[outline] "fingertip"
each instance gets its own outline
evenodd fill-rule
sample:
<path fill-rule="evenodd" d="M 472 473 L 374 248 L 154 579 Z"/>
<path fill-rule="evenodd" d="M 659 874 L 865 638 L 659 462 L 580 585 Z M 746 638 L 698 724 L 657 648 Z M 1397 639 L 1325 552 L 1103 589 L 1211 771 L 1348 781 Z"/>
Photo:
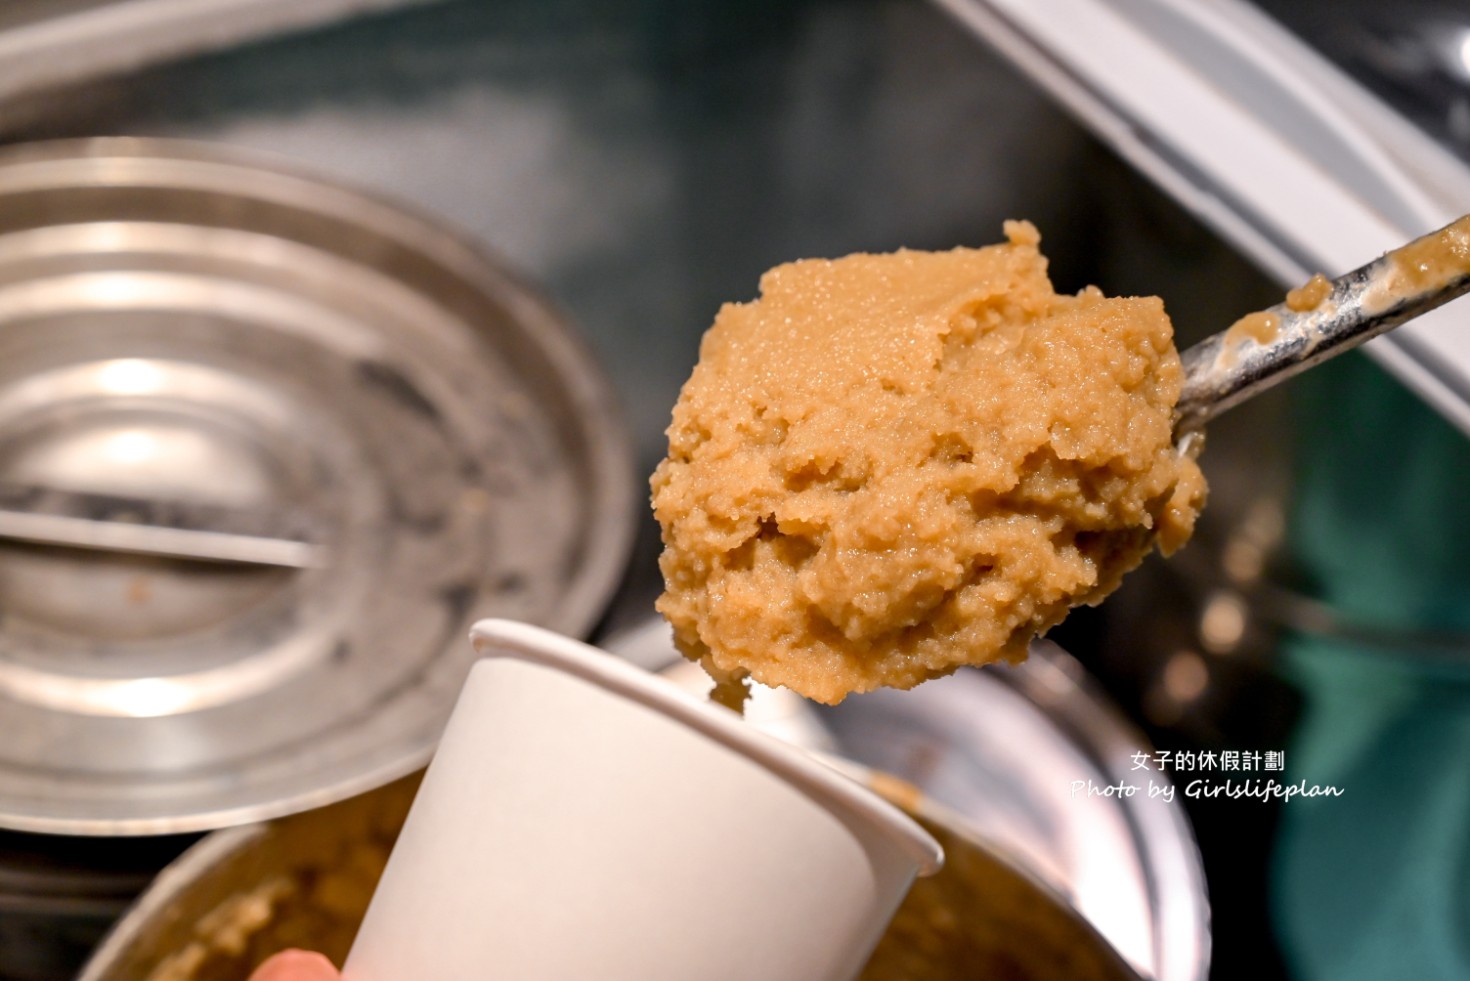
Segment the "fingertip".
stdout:
<path fill-rule="evenodd" d="M 250 981 L 340 981 L 340 975 L 329 959 L 320 953 L 294 949 L 275 954 L 262 963 L 250 977 Z"/>

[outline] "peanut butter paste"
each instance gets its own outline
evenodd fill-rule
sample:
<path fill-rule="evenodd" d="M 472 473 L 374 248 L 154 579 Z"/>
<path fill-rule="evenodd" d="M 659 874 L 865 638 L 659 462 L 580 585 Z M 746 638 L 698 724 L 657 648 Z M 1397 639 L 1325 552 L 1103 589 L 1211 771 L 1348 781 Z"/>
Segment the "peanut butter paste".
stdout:
<path fill-rule="evenodd" d="M 702 343 L 698 364 L 674 408 L 668 455 L 652 477 L 654 511 L 663 529 L 665 592 L 658 602 L 683 652 L 715 674 L 725 699 L 738 703 L 745 675 L 828 703 L 881 686 L 909 687 L 963 665 L 1024 658 L 1030 638 L 1059 621 L 1073 604 L 1098 602 L 1157 543 L 1167 554 L 1187 540 L 1206 491 L 1200 469 L 1172 446 L 1172 412 L 1183 379 L 1169 320 L 1158 298 L 1107 298 L 1093 288 L 1071 297 L 1054 293 L 1033 225 L 1008 221 L 1007 244 L 939 253 L 912 251 L 790 263 L 764 274 L 758 301 L 724 306 Z"/>
<path fill-rule="evenodd" d="M 1331 295 L 1331 282 L 1322 274 L 1318 273 L 1301 286 L 1288 291 L 1285 301 L 1289 309 L 1295 312 L 1305 312 L 1316 309 Z"/>
<path fill-rule="evenodd" d="M 1249 314 L 1235 321 L 1225 334 L 1223 347 L 1233 355 L 1241 345 L 1251 342 L 1265 346 L 1276 340 L 1280 332 L 1280 317 L 1268 310 Z"/>
<path fill-rule="evenodd" d="M 1388 256 L 1408 289 L 1418 291 L 1440 288 L 1470 271 L 1470 216 L 1465 216 L 1430 235 L 1416 240 L 1389 253 Z"/>

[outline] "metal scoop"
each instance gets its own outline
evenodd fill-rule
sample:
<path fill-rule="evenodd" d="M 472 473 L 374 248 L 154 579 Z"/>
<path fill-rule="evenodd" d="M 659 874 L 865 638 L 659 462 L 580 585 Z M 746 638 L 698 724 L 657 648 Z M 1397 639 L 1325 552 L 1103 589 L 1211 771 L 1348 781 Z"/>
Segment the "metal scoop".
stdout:
<path fill-rule="evenodd" d="M 1181 354 L 1186 380 L 1176 408 L 1175 434 L 1182 439 L 1195 432 L 1220 413 L 1278 383 L 1470 291 L 1470 215 L 1333 280 L 1318 279 L 1289 294 L 1287 301 L 1241 319 L 1229 329 L 1205 339 Z"/>

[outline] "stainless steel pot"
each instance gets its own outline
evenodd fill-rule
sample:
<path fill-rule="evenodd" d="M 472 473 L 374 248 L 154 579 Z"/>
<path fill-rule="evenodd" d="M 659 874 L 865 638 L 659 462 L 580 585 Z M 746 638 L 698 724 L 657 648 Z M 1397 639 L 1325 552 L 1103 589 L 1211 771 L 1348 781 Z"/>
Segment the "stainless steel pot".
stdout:
<path fill-rule="evenodd" d="M 87 964 L 78 981 L 243 981 L 255 965 L 276 950 L 293 946 L 322 950 L 341 963 L 412 796 L 413 779 L 373 793 L 306 814 L 211 834 L 164 872 Z M 933 803 L 899 789 L 899 799 L 942 839 L 948 856 L 945 871 L 916 885 L 861 976 L 861 981 L 963 981 L 976 977 L 1086 981 L 1136 981 L 1138 975 L 1055 893 L 963 829 L 963 822 Z M 670 930 L 689 911 L 668 910 Z"/>

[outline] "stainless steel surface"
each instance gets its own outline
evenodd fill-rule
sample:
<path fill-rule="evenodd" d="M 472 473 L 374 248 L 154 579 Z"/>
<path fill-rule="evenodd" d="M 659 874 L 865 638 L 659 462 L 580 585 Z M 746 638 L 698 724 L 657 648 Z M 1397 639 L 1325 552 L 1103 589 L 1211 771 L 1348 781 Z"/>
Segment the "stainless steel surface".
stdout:
<path fill-rule="evenodd" d="M 1319 363 L 1353 348 L 1470 291 L 1470 219 L 1462 219 L 1331 281 L 1330 293 L 1325 300 L 1308 310 L 1294 310 L 1286 301 L 1261 312 L 1269 339 L 1259 342 L 1248 335 L 1222 331 L 1191 347 L 1182 354 L 1186 380 L 1176 410 L 1176 432 L 1187 433 L 1201 428 L 1218 414 Z M 1407 268 L 1411 262 L 1399 252 L 1423 249 L 1446 269 L 1427 273 Z"/>
<path fill-rule="evenodd" d="M 1098 788 L 1138 781 L 1133 754 L 1149 749 L 1141 736 L 1094 687 L 1079 664 L 1055 645 L 1040 641 L 1023 665 L 964 670 L 906 691 L 882 690 L 849 698 L 835 707 L 818 706 L 783 691 L 756 687 L 750 704 L 751 722 L 787 740 L 895 776 L 954 813 L 965 828 L 1066 899 L 1142 976 L 1163 981 L 1199 981 L 1207 976 L 1210 959 L 1209 907 L 1199 855 L 1180 799 L 1075 795 L 1072 781 L 1089 781 Z M 686 687 L 706 682 L 686 670 L 666 624 L 656 619 L 607 639 L 606 648 L 643 667 L 668 671 Z"/>
<path fill-rule="evenodd" d="M 16 126 L 17 121 L 44 111 L 46 102 L 33 98 L 50 90 L 204 52 L 320 26 L 343 19 L 430 0 L 210 0 L 204 4 L 195 0 L 8 0 L 0 10 L 0 107 L 0 129 Z"/>
<path fill-rule="evenodd" d="M 1461 157 L 1470 161 L 1470 41 L 1470 10 L 1456 0 L 1413 0 L 1387 5 L 1368 0 L 1253 0 L 1254 4 L 1276 18 L 1420 128 Z"/>
<path fill-rule="evenodd" d="M 533 292 L 443 230 L 375 199 L 202 146 L 131 140 L 100 140 L 15 148 L 0 157 L 0 482 L 54 488 L 66 493 L 162 501 L 203 514 L 292 514 L 310 530 L 318 561 L 298 569 L 211 563 L 0 542 L 0 713 L 8 736 L 0 747 L 0 827 L 70 834 L 154 834 L 213 828 L 315 806 L 379 784 L 425 762 L 472 657 L 464 631 L 479 616 L 510 616 L 582 634 L 596 622 L 626 562 L 635 489 L 629 445 L 605 381 L 562 322 Z"/>
<path fill-rule="evenodd" d="M 307 568 L 322 562 L 321 551 L 312 544 L 310 529 L 302 528 L 299 514 L 264 510 L 245 511 L 199 504 L 89 493 L 34 486 L 0 485 L 0 538 L 39 544 L 230 563 Z"/>

